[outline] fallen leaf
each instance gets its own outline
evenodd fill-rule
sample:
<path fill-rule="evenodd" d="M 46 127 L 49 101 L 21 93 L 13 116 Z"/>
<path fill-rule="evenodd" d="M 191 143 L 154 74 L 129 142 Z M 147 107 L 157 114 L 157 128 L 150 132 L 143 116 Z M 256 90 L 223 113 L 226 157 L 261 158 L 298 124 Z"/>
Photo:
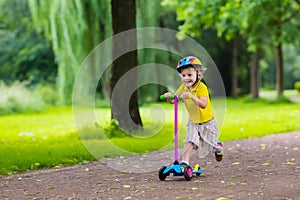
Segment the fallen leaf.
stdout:
<path fill-rule="evenodd" d="M 236 162 L 232 163 L 232 165 L 239 165 L 241 163 L 239 162 Z"/>
<path fill-rule="evenodd" d="M 295 165 L 297 163 L 293 162 L 287 161 L 289 162 L 287 162 L 283 164 L 290 165 Z"/>
<path fill-rule="evenodd" d="M 228 151 L 231 151 L 235 149 L 232 147 L 227 148 Z"/>
<path fill-rule="evenodd" d="M 55 187 L 51 186 L 47 187 L 47 190 L 55 190 Z"/>
<path fill-rule="evenodd" d="M 129 197 L 125 197 L 124 200 L 132 199 L 132 197 L 128 196 Z"/>
<path fill-rule="evenodd" d="M 85 168 L 85 172 L 88 172 L 89 170 L 89 168 Z"/>
<path fill-rule="evenodd" d="M 219 197 L 221 198 L 217 198 L 217 200 L 227 200 L 227 198 L 223 197 Z"/>
<path fill-rule="evenodd" d="M 235 185 L 237 184 L 232 182 L 227 185 L 229 186 L 237 186 Z"/>
<path fill-rule="evenodd" d="M 295 151 L 298 151 L 300 149 L 296 147 L 292 149 Z"/>
<path fill-rule="evenodd" d="M 264 163 L 261 165 L 266 166 L 270 165 L 270 163 Z"/>
<path fill-rule="evenodd" d="M 194 187 L 190 189 L 194 191 L 200 189 L 198 188 Z"/>
<path fill-rule="evenodd" d="M 196 183 L 202 183 L 204 181 L 198 180 L 196 180 L 192 182 Z"/>
<path fill-rule="evenodd" d="M 123 185 L 123 188 L 130 188 L 130 185 Z"/>

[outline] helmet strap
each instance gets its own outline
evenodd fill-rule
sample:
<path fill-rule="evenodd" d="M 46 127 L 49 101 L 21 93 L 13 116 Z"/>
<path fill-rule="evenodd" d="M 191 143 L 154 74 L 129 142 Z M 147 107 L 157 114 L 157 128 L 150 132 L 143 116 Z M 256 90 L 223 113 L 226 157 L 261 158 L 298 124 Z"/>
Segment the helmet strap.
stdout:
<path fill-rule="evenodd" d="M 193 84 L 192 87 L 193 87 L 198 83 L 199 79 L 198 70 L 197 72 L 196 80 Z"/>

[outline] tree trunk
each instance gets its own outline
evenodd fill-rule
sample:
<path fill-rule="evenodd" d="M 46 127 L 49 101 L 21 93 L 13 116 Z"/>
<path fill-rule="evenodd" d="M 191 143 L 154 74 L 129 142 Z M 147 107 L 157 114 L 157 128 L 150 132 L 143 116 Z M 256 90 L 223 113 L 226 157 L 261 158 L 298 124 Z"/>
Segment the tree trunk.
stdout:
<path fill-rule="evenodd" d="M 252 99 L 257 99 L 259 96 L 259 66 L 260 54 L 260 50 L 258 47 L 257 51 L 252 54 L 252 61 L 250 77 L 250 87 L 251 95 Z"/>
<path fill-rule="evenodd" d="M 238 96 L 238 50 L 237 35 L 233 40 L 233 46 L 232 63 L 232 97 L 235 98 Z"/>
<path fill-rule="evenodd" d="M 281 98 L 283 95 L 284 88 L 283 87 L 284 83 L 283 85 L 283 60 L 282 49 L 282 45 L 280 42 L 276 47 L 275 52 L 276 50 L 276 84 L 277 98 Z"/>
<path fill-rule="evenodd" d="M 117 83 L 123 75 L 131 69 L 137 67 L 137 51 L 135 50 L 127 53 L 114 60 L 112 64 L 111 76 L 110 85 L 110 93 L 112 110 L 111 117 L 117 120 L 121 129 L 128 131 L 133 131 L 142 126 L 141 118 L 139 112 L 138 102 L 137 91 L 134 91 L 130 98 L 128 106 L 128 99 L 124 99 L 124 95 L 118 94 L 113 94 L 117 97 L 112 100 L 112 95 L 114 90 Z M 135 28 L 136 11 L 136 7 L 135 0 L 111 0 L 112 12 L 112 21 L 113 33 L 114 35 L 130 29 Z M 123 39 L 124 43 L 120 44 L 115 40 L 113 40 L 113 57 L 118 54 L 118 50 L 123 48 L 123 50 L 127 46 L 131 46 L 137 47 L 137 36 L 135 31 L 135 34 L 131 34 L 125 37 L 127 39 Z M 137 71 L 131 73 L 130 80 L 125 80 L 124 86 L 130 84 L 130 88 L 133 84 L 137 85 L 137 75 Z M 126 118 L 127 114 L 123 112 L 128 112 L 127 108 L 129 108 L 129 112 L 131 119 Z M 136 74 L 132 75 L 132 73 L 136 73 Z"/>

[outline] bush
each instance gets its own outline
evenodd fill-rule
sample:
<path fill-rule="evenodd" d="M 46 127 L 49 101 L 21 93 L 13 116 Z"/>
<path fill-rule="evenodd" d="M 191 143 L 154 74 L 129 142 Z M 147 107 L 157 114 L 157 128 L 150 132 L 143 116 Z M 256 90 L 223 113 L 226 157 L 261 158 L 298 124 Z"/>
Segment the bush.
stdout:
<path fill-rule="evenodd" d="M 126 133 L 125 133 L 119 128 L 119 124 L 117 120 L 113 119 L 110 121 L 110 125 L 104 128 L 104 132 L 108 138 L 117 138 L 117 137 L 119 138 L 127 136 Z"/>
<path fill-rule="evenodd" d="M 0 81 L 0 89 L 1 93 L 0 100 L 0 115 L 4 115 L 9 114 L 26 112 L 31 111 L 42 111 L 45 105 L 44 101 L 38 96 L 34 95 L 32 91 L 31 91 L 26 87 L 27 83 L 25 82 L 15 82 L 9 86 L 8 86 L 2 81 Z"/>
<path fill-rule="evenodd" d="M 295 82 L 294 87 L 300 94 L 300 81 L 296 81 L 298 82 Z"/>
<path fill-rule="evenodd" d="M 42 98 L 42 99 L 46 104 L 51 105 L 57 105 L 59 100 L 59 97 L 57 92 L 55 91 L 54 86 L 48 85 L 38 85 L 35 90 L 35 93 Z"/>

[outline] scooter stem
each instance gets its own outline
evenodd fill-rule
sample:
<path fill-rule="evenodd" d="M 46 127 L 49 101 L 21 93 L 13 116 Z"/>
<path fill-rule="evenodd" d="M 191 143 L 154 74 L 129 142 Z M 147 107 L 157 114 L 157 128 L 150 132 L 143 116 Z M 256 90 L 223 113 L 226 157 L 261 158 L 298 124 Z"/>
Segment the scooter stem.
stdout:
<path fill-rule="evenodd" d="M 174 95 L 174 154 L 175 162 L 177 161 L 178 163 L 178 99 L 177 95 Z"/>

